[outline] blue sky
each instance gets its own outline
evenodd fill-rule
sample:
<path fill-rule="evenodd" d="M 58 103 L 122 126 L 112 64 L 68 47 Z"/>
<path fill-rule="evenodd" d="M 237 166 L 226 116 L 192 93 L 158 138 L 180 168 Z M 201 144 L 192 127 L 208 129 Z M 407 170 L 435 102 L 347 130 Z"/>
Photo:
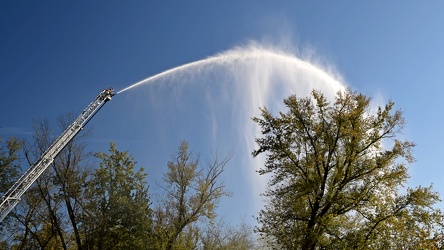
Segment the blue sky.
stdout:
<path fill-rule="evenodd" d="M 239 46 L 247 46 L 252 42 L 282 48 L 341 76 L 346 85 L 379 101 L 393 100 L 397 108 L 403 110 L 408 123 L 403 135 L 417 144 L 414 153 L 417 160 L 411 167 L 411 185 L 427 186 L 433 181 L 436 190 L 444 195 L 444 184 L 440 181 L 444 173 L 441 163 L 444 120 L 441 115 L 444 72 L 444 33 L 442 29 L 444 2 L 431 1 L 426 4 L 413 1 L 371 1 L 366 2 L 346 1 L 246 1 L 0 1 L 0 136 L 5 137 L 12 135 L 29 137 L 33 118 L 44 117 L 55 123 L 57 115 L 69 112 L 80 113 L 101 90 L 110 86 L 119 90 L 148 77 L 183 64 L 203 59 Z M 231 112 L 220 104 L 210 105 L 199 96 L 210 96 L 226 89 L 222 85 L 215 89 L 185 81 L 178 92 L 173 84 L 181 81 L 180 77 L 162 86 L 162 81 L 151 87 L 142 87 L 119 94 L 101 110 L 88 126 L 95 128 L 89 143 L 90 150 L 107 150 L 109 141 L 116 141 L 120 150 L 129 150 L 140 164 L 147 169 L 153 193 L 171 155 L 175 152 L 181 140 L 187 140 L 196 152 L 201 152 L 203 161 L 209 157 L 212 150 L 222 156 L 232 150 L 235 155 L 225 177 L 233 197 L 221 200 L 221 214 L 233 220 L 255 216 L 256 206 L 250 204 L 255 194 L 243 180 L 249 171 L 244 163 L 251 157 L 236 140 L 240 133 L 227 133 L 224 140 L 209 140 L 211 130 L 224 135 L 228 126 L 219 124 L 220 119 L 229 119 Z"/>

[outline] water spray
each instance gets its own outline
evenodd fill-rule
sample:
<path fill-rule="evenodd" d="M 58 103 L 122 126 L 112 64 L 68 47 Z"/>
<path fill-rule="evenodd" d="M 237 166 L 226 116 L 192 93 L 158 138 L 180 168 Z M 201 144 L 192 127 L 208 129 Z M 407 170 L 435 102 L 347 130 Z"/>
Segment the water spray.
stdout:
<path fill-rule="evenodd" d="M 249 49 L 235 49 L 204 59 L 185 64 L 165 71 L 137 82 L 117 92 L 117 94 L 121 93 L 138 86 L 149 83 L 157 79 L 175 74 L 176 73 L 207 65 L 216 64 L 227 64 L 238 61 L 255 59 L 258 60 L 271 60 L 269 59 L 277 60 L 291 64 L 297 64 L 299 68 L 306 70 L 315 72 L 317 75 L 330 81 L 338 86 L 343 85 L 323 71 L 309 63 L 301 60 L 294 56 L 280 52 L 258 48 L 251 48 Z"/>
<path fill-rule="evenodd" d="M 276 67 L 274 64 L 285 65 L 283 72 L 286 70 L 298 70 L 306 73 L 317 80 L 330 84 L 336 91 L 345 88 L 342 84 L 323 71 L 309 63 L 301 60 L 294 56 L 280 52 L 255 47 L 234 49 L 205 59 L 189 63 L 170 69 L 135 83 L 117 92 L 117 93 L 111 88 L 103 90 L 96 98 L 81 114 L 55 141 L 42 155 L 38 161 L 27 170 L 2 198 L 0 206 L 0 223 L 19 202 L 24 193 L 54 160 L 54 159 L 63 149 L 78 133 L 95 114 L 99 111 L 102 106 L 114 96 L 141 85 L 146 84 L 163 77 L 172 76 L 180 72 L 193 70 L 208 66 L 232 66 L 228 69 L 236 68 L 230 73 L 238 72 L 236 67 L 237 63 L 248 65 L 253 61 L 255 67 L 260 62 L 266 62 L 266 67 Z M 264 104 L 264 101 L 269 93 L 271 81 L 268 79 L 262 80 L 262 84 L 253 83 L 252 79 L 257 80 L 255 74 L 266 75 L 263 71 L 259 71 L 253 67 L 257 71 L 247 72 L 240 72 L 248 78 L 240 77 L 243 80 L 249 81 L 247 88 L 250 88 L 248 93 L 245 91 L 242 101 L 251 101 L 252 107 L 256 109 Z M 248 125 L 243 124 L 239 124 L 249 136 L 248 142 L 255 141 L 249 137 L 254 137 L 256 130 Z"/>
<path fill-rule="evenodd" d="M 169 82 L 172 84 L 168 90 L 172 91 L 182 83 L 202 83 L 198 90 L 192 92 L 205 91 L 199 97 L 201 102 L 205 102 L 206 110 L 213 110 L 215 114 L 210 114 L 211 120 L 209 142 L 219 146 L 227 139 L 226 132 L 240 134 L 232 135 L 240 140 L 235 142 L 241 151 L 239 154 L 250 155 L 251 150 L 256 147 L 255 140 L 260 133 L 260 129 L 251 122 L 250 117 L 259 116 L 259 107 L 267 106 L 272 111 L 277 111 L 283 108 L 281 100 L 291 94 L 296 94 L 300 96 L 307 96 L 314 88 L 325 93 L 327 98 L 334 97 L 338 91 L 344 90 L 345 86 L 335 78 L 318 67 L 291 54 L 283 51 L 261 47 L 254 44 L 251 46 L 232 49 L 216 55 L 200 60 L 184 64 L 167 70 L 137 82 L 117 92 L 119 94 L 134 88 L 156 83 L 162 80 L 162 84 Z M 247 167 L 241 171 L 252 171 L 244 176 L 238 172 L 234 173 L 232 179 L 242 178 L 242 183 L 248 182 L 254 195 L 261 193 L 265 190 L 267 179 L 254 173 L 263 163 L 264 159 L 258 158 L 245 158 Z M 230 113 L 230 117 L 218 118 L 219 114 L 218 108 Z M 256 209 L 262 205 L 260 200 L 251 200 Z M 151 95 L 151 102 L 155 102 L 156 95 Z M 215 73 L 217 78 L 206 78 Z M 160 97 L 159 102 L 166 100 Z M 216 85 L 221 87 L 216 89 Z"/>

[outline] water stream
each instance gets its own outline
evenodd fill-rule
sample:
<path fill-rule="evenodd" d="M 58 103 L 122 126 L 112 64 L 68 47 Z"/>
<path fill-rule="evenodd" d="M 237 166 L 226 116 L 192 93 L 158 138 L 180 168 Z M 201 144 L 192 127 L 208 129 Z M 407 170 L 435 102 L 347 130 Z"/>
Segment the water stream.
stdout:
<path fill-rule="evenodd" d="M 238 152 L 233 153 L 241 159 L 235 164 L 244 168 L 236 168 L 228 170 L 229 180 L 235 183 L 239 183 L 239 187 L 228 187 L 234 192 L 246 185 L 250 187 L 247 195 L 251 198 L 245 199 L 239 198 L 238 202 L 251 202 L 256 211 L 262 204 L 259 194 L 265 190 L 267 180 L 255 172 L 263 164 L 264 158 L 251 158 L 251 152 L 256 147 L 254 139 L 260 135 L 260 128 L 251 121 L 251 117 L 259 116 L 259 107 L 266 106 L 271 112 L 284 111 L 282 100 L 292 94 L 300 96 L 308 96 L 313 89 L 321 90 L 330 99 L 334 97 L 337 92 L 344 89 L 345 85 L 330 74 L 320 68 L 289 53 L 279 50 L 266 48 L 256 45 L 250 45 L 229 50 L 211 57 L 179 66 L 165 71 L 135 83 L 119 91 L 118 94 L 137 88 L 153 84 L 167 85 L 168 93 L 177 93 L 178 102 L 191 103 L 195 99 L 203 99 L 198 105 L 205 106 L 205 110 L 209 110 L 210 121 L 208 125 L 210 132 L 191 135 L 211 138 L 212 144 L 207 146 L 215 150 L 222 145 L 234 145 Z M 167 98 L 169 102 L 174 99 L 173 94 L 167 96 L 159 97 L 152 95 L 148 98 L 151 103 L 165 103 Z M 184 110 L 178 103 L 176 110 L 170 111 L 160 104 L 163 112 L 176 112 L 179 117 Z M 182 126 L 192 126 L 194 121 L 187 125 L 189 117 L 183 115 Z M 157 121 L 165 118 L 159 117 L 150 118 Z M 205 119 L 197 118 L 199 123 Z M 180 91 L 189 88 L 184 93 Z M 151 98 L 158 98 L 155 102 Z"/>

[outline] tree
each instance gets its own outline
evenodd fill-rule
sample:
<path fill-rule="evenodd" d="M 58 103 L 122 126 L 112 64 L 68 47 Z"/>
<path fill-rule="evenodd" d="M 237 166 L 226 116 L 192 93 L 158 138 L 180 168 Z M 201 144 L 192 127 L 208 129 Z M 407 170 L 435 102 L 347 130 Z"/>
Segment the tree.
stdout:
<path fill-rule="evenodd" d="M 18 175 L 20 168 L 20 164 L 19 153 L 23 147 L 23 141 L 22 141 L 15 137 L 11 137 L 4 142 L 0 136 L 0 194 L 3 195 L 11 187 L 15 180 Z"/>
<path fill-rule="evenodd" d="M 262 129 L 262 137 L 256 139 L 259 148 L 253 152 L 253 157 L 263 153 L 267 156 L 264 167 L 259 170 L 260 175 L 270 174 L 269 187 L 264 195 L 268 198 L 266 206 L 260 211 L 257 230 L 270 246 L 287 249 L 308 249 L 393 248 L 398 240 L 395 235 L 408 234 L 411 242 L 423 243 L 439 239 L 434 233 L 441 228 L 442 215 L 432 207 L 439 200 L 438 194 L 433 192 L 431 187 L 403 188 L 408 179 L 407 164 L 414 162 L 411 150 L 415 143 L 399 139 L 399 134 L 406 123 L 401 111 L 393 111 L 394 102 L 390 102 L 376 111 L 371 111 L 371 99 L 361 94 L 348 90 L 338 93 L 334 103 L 329 103 L 321 92 L 313 91 L 311 97 L 299 98 L 293 95 L 283 101 L 288 110 L 286 113 L 281 112 L 275 117 L 265 108 L 261 109 L 261 117 L 252 118 Z M 416 221 L 406 226 L 405 221 Z"/>
<path fill-rule="evenodd" d="M 9 231 L 15 231 L 17 236 L 12 241 L 8 243 L 12 247 L 16 246 L 20 249 L 53 247 L 56 245 L 64 249 L 67 249 L 65 233 L 60 212 L 61 207 L 59 201 L 55 195 L 55 186 L 52 180 L 52 167 L 45 171 L 27 191 L 22 197 L 22 201 L 16 207 L 11 214 L 14 218 L 14 228 Z M 49 122 L 45 119 L 42 120 L 34 119 L 33 122 L 34 133 L 32 142 L 25 144 L 24 149 L 25 158 L 30 166 L 48 147 L 52 140 L 52 132 L 50 129 Z"/>
<path fill-rule="evenodd" d="M 253 234 L 254 232 L 252 227 L 243 222 L 236 226 L 232 226 L 222 220 L 218 220 L 211 223 L 204 229 L 200 235 L 201 240 L 202 249 L 211 250 L 243 250 L 256 249 L 256 245 L 255 240 Z"/>
<path fill-rule="evenodd" d="M 223 172 L 225 166 L 231 158 L 231 155 L 221 160 L 214 156 L 213 160 L 208 163 L 206 168 L 199 167 L 199 156 L 193 156 L 188 147 L 188 143 L 183 141 L 180 145 L 178 152 L 167 164 L 168 170 L 164 177 L 166 199 L 162 201 L 155 214 L 155 230 L 159 244 L 156 248 L 163 249 L 182 249 L 191 249 L 196 247 L 197 243 L 197 239 L 199 231 L 192 226 L 201 218 L 213 219 L 215 216 L 215 210 L 221 197 L 231 195 L 226 190 L 224 183 L 220 180 L 220 176 Z"/>
<path fill-rule="evenodd" d="M 23 141 L 15 137 L 11 137 L 4 141 L 0 136 L 0 196 L 4 197 L 3 196 L 12 186 L 16 180 L 21 169 L 20 164 L 20 152 L 23 148 Z M 2 231 L 4 230 L 4 226 L 9 220 L 10 216 L 7 216 L 0 225 L 0 235 L 5 235 Z M 6 239 L 2 236 L 0 236 L 0 242 Z M 0 248 L 2 248 L 2 244 L 0 244 Z"/>
<path fill-rule="evenodd" d="M 8 244 L 20 248 L 46 248 L 67 249 L 74 245 L 78 249 L 82 249 L 81 237 L 78 231 L 78 225 L 80 221 L 81 200 L 85 189 L 81 184 L 89 173 L 83 161 L 90 156 L 85 151 L 85 145 L 81 141 L 92 133 L 88 128 L 73 139 L 54 160 L 50 166 L 25 193 L 22 200 L 14 211 L 14 228 L 9 227 L 9 231 L 14 231 L 17 237 Z M 34 130 L 33 139 L 25 148 L 24 153 L 29 165 L 33 164 L 49 146 L 55 138 L 48 121 L 44 119 L 33 119 L 33 126 Z M 62 132 L 76 119 L 73 114 L 58 116 L 58 125 Z"/>
<path fill-rule="evenodd" d="M 53 166 L 54 171 L 52 180 L 58 187 L 58 198 L 62 201 L 68 217 L 70 226 L 68 225 L 64 226 L 73 234 L 73 238 L 75 239 L 76 249 L 81 250 L 83 249 L 82 238 L 79 231 L 79 226 L 82 222 L 82 207 L 85 202 L 84 198 L 86 190 L 85 185 L 83 185 L 91 174 L 91 170 L 89 165 L 84 160 L 91 158 L 91 153 L 85 151 L 86 146 L 83 141 L 92 134 L 92 129 L 83 129 L 81 133 L 76 136 L 64 149 L 55 160 Z M 64 130 L 73 123 L 76 118 L 71 112 L 70 114 L 58 116 L 58 121 L 59 127 Z"/>
<path fill-rule="evenodd" d="M 150 246 L 151 213 L 148 191 L 148 187 L 145 179 L 146 175 L 142 167 L 134 173 L 136 163 L 128 151 L 122 152 L 117 150 L 115 143 L 110 143 L 109 155 L 101 152 L 95 155 L 100 161 L 99 165 L 89 183 L 88 202 L 85 206 L 85 219 L 82 225 L 83 229 L 83 233 L 86 237 L 86 249 L 145 249 Z"/>

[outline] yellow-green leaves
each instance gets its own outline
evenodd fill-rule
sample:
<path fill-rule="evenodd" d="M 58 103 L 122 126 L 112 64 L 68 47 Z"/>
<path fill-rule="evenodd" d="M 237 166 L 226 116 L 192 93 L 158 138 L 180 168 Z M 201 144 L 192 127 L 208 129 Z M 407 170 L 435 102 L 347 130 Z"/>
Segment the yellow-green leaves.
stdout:
<path fill-rule="evenodd" d="M 283 101 L 288 112 L 281 112 L 276 116 L 271 115 L 266 108 L 262 108 L 262 116 L 253 119 L 262 129 L 262 137 L 257 138 L 258 149 L 253 152 L 253 157 L 263 153 L 268 155 L 264 166 L 258 173 L 262 174 L 270 174 L 269 188 L 265 194 L 269 199 L 267 206 L 262 210 L 258 218 L 259 223 L 258 232 L 266 239 L 273 239 L 273 244 L 285 249 L 336 249 L 363 248 L 370 246 L 375 249 L 380 249 L 395 243 L 381 241 L 381 233 L 396 227 L 398 217 L 407 216 L 415 217 L 414 211 L 421 210 L 423 215 L 428 211 L 436 215 L 435 210 L 428 210 L 438 199 L 430 189 L 416 188 L 399 193 L 408 180 L 407 164 L 413 162 L 412 149 L 415 143 L 399 140 L 398 135 L 406 123 L 401 112 L 393 110 L 394 104 L 390 102 L 372 114 L 371 99 L 362 94 L 346 90 L 338 93 L 334 102 L 329 102 L 320 91 L 313 91 L 311 97 L 299 98 L 293 95 Z M 418 217 L 418 223 L 414 225 L 420 228 L 431 222 Z M 434 224 L 442 219 L 435 216 Z"/>

